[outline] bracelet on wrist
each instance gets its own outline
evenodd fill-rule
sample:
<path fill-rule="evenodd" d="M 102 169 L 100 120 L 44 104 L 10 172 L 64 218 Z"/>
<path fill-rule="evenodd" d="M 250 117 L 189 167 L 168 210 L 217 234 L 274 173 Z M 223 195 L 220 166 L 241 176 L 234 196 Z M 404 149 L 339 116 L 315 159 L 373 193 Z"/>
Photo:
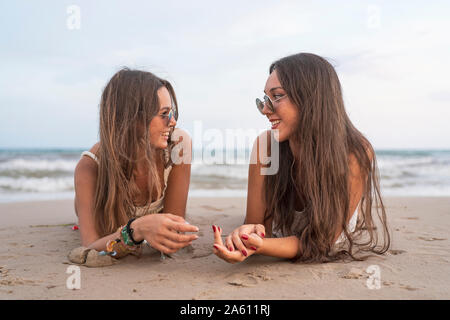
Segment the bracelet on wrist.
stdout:
<path fill-rule="evenodd" d="M 126 245 L 132 246 L 136 246 L 141 244 L 145 241 L 144 240 L 143 238 L 141 241 L 135 241 L 133 237 L 134 230 L 130 227 L 131 223 L 137 218 L 131 218 L 128 222 L 126 226 L 121 229 L 121 235 L 123 240 Z"/>

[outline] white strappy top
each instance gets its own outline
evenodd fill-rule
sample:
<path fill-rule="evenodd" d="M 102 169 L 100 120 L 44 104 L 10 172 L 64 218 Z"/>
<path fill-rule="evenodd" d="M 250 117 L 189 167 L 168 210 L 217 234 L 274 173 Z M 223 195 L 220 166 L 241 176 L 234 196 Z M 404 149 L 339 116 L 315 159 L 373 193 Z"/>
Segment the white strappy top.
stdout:
<path fill-rule="evenodd" d="M 173 166 L 170 165 L 164 169 L 164 188 L 161 197 L 153 202 L 144 206 L 134 206 L 134 217 L 138 217 L 149 214 L 160 213 L 163 208 L 163 204 L 165 193 L 167 186 L 168 177 Z M 89 151 L 83 151 L 80 157 L 87 156 L 93 159 L 98 165 L 99 163 L 98 159 L 96 155 Z M 164 149 L 165 153 L 166 161 L 168 161 L 169 154 L 167 149 Z"/>

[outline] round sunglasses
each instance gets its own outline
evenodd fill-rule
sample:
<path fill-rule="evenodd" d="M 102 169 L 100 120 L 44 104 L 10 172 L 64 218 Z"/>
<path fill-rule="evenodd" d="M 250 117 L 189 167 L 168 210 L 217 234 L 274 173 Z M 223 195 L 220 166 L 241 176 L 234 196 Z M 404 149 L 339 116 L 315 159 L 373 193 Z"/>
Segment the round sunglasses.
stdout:
<path fill-rule="evenodd" d="M 276 103 L 288 95 L 284 94 L 284 95 L 272 101 L 266 94 L 263 98 L 263 101 L 258 98 L 256 100 L 256 105 L 261 114 L 265 115 L 264 114 L 263 109 L 266 104 L 271 113 L 274 113 L 275 111 L 274 103 Z"/>
<path fill-rule="evenodd" d="M 162 118 L 166 118 L 166 124 L 168 127 L 170 123 L 173 117 L 174 118 L 176 122 L 178 119 L 178 113 L 176 107 L 173 106 L 172 108 L 167 115 L 161 115 Z"/>

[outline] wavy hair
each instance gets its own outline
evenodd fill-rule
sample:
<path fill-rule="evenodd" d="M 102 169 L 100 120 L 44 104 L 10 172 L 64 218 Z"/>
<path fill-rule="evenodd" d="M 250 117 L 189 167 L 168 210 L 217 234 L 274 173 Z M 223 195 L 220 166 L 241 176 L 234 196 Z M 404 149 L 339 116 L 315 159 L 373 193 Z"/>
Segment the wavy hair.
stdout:
<path fill-rule="evenodd" d="M 160 176 L 158 172 L 157 162 L 165 161 L 163 151 L 153 148 L 150 143 L 149 130 L 151 120 L 158 114 L 160 107 L 157 91 L 162 87 L 166 87 L 171 96 L 174 108 L 178 111 L 175 93 L 170 83 L 148 72 L 123 68 L 112 77 L 102 93 L 100 105 L 100 121 L 99 132 L 100 140 L 98 154 L 99 162 L 94 204 L 95 208 L 94 219 L 97 232 L 102 236 L 115 232 L 122 225 L 126 223 L 133 214 L 135 209 L 134 199 L 140 195 L 148 199 L 155 193 L 158 199 L 162 194 Z M 142 195 L 135 182 L 134 173 L 138 162 L 144 163 L 149 172 L 147 180 L 147 194 Z M 169 151 L 173 144 L 169 138 Z M 165 162 L 165 166 L 170 164 Z"/>
<path fill-rule="evenodd" d="M 353 125 L 345 110 L 339 79 L 332 65 L 322 57 L 308 53 L 300 53 L 283 58 L 270 65 L 270 73 L 276 70 L 280 82 L 292 102 L 298 109 L 300 117 L 298 127 L 290 138 L 292 150 L 288 140 L 280 143 L 280 162 L 278 174 L 265 176 L 265 198 L 266 204 L 265 221 L 273 217 L 274 227 L 286 234 L 298 236 L 301 251 L 293 261 L 316 262 L 325 262 L 348 258 L 355 260 L 365 260 L 368 256 L 357 255 L 357 253 L 370 252 L 381 254 L 387 251 L 390 245 L 390 237 L 387 225 L 386 213 L 380 193 L 379 178 L 375 153 L 369 141 Z M 349 183 L 350 176 L 349 159 L 350 155 L 354 156 L 365 181 L 355 233 L 350 233 L 346 223 L 349 217 L 350 196 Z M 345 245 L 339 248 L 334 245 L 337 226 L 341 226 L 346 238 Z M 382 241 L 381 245 L 378 232 L 381 227 Z M 380 223 L 377 230 L 375 215 Z"/>

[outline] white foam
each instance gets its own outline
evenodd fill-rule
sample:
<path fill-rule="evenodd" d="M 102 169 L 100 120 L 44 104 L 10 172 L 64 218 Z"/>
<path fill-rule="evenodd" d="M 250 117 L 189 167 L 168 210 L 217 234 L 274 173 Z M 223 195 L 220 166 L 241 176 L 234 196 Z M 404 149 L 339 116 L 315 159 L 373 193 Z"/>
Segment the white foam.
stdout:
<path fill-rule="evenodd" d="M 191 168 L 192 175 L 200 176 L 204 177 L 208 176 L 228 178 L 241 179 L 247 179 L 248 175 L 248 165 L 197 165 Z"/>
<path fill-rule="evenodd" d="M 0 190 L 2 189 L 10 191 L 29 192 L 42 192 L 46 193 L 51 192 L 57 192 L 70 191 L 74 189 L 74 180 L 72 176 L 68 177 L 56 178 L 42 177 L 44 178 L 21 177 L 17 178 L 4 177 L 0 177 Z"/>
<path fill-rule="evenodd" d="M 0 163 L 0 170 L 5 171 L 11 170 L 22 171 L 66 171 L 70 172 L 74 170 L 78 161 L 79 160 L 69 160 L 57 159 L 53 160 L 45 159 L 28 159 L 16 158 Z"/>

